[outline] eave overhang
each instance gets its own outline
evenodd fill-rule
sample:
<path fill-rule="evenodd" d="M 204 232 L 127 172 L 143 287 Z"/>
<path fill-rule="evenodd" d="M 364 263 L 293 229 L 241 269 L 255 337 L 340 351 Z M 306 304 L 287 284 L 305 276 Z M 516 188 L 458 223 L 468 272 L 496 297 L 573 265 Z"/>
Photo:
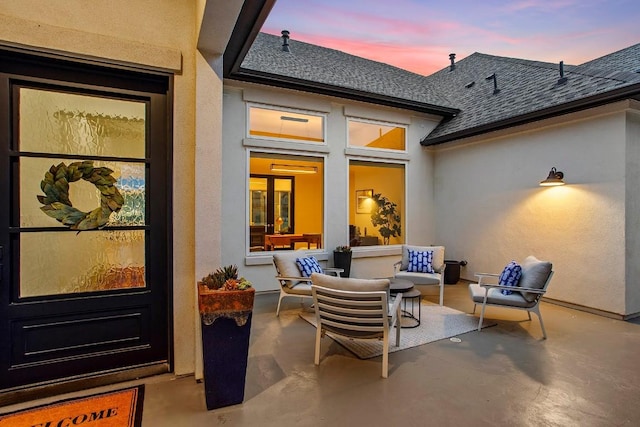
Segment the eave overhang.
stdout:
<path fill-rule="evenodd" d="M 447 119 L 454 117 L 461 111 L 458 109 L 429 104 L 357 90 L 305 80 L 240 68 L 239 70 L 225 77 L 230 79 L 247 82 L 272 86 L 302 91 L 363 102 L 371 103 L 423 113 L 441 116 Z"/>
<path fill-rule="evenodd" d="M 420 141 L 421 145 L 426 146 L 433 146 L 508 128 L 527 124 L 533 122 L 547 119 L 558 116 L 592 108 L 626 99 L 633 99 L 640 100 L 640 83 L 638 83 L 618 89 L 599 94 L 551 107 L 497 121 L 432 138 L 426 137 Z"/>

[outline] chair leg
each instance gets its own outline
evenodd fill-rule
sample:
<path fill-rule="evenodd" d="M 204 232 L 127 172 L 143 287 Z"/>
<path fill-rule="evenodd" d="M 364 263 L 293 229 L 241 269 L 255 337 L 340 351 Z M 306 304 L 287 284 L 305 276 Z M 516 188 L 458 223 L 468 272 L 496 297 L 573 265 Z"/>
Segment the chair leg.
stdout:
<path fill-rule="evenodd" d="M 281 289 L 280 292 L 277 308 L 276 315 L 278 318 L 280 309 L 282 299 L 287 295 Z"/>
<path fill-rule="evenodd" d="M 441 279 L 440 286 L 439 306 L 443 306 L 444 290 L 444 283 Z"/>
<path fill-rule="evenodd" d="M 387 330 L 384 334 L 383 341 L 383 348 L 382 371 L 382 377 L 384 378 L 388 378 L 388 368 L 389 346 L 389 335 Z"/>
<path fill-rule="evenodd" d="M 537 305 L 534 309 L 534 311 L 537 315 L 539 319 L 539 320 L 543 335 L 543 339 L 546 339 L 547 337 L 546 332 L 539 308 Z"/>
<path fill-rule="evenodd" d="M 480 316 L 478 326 L 478 331 L 481 331 L 482 326 L 483 322 L 483 320 L 485 312 L 486 305 L 484 304 L 483 303 Z"/>
<path fill-rule="evenodd" d="M 477 304 L 474 303 L 473 310 L 471 314 L 475 314 Z"/>
<path fill-rule="evenodd" d="M 315 365 L 319 365 L 320 357 L 320 347 L 322 334 L 322 330 L 319 324 L 316 329 L 316 339 L 315 348 L 314 363 Z"/>

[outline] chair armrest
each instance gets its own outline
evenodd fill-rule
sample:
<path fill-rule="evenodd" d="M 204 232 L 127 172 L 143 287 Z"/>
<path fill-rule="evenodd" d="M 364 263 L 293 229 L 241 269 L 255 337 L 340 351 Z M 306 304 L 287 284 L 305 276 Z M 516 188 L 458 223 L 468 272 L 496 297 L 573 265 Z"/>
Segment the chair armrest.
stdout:
<path fill-rule="evenodd" d="M 300 281 L 311 282 L 311 278 L 309 277 L 297 277 L 279 276 L 275 276 L 277 280 L 294 281 Z"/>
<path fill-rule="evenodd" d="M 535 288 L 530 288 L 515 286 L 507 286 L 495 284 L 478 284 L 482 287 L 487 288 L 491 288 L 506 289 L 514 291 L 524 291 L 534 293 L 542 294 L 546 293 L 546 290 Z"/>
<path fill-rule="evenodd" d="M 478 283 L 479 285 L 483 285 L 483 279 L 488 278 L 494 277 L 497 278 L 501 275 L 500 274 L 490 273 L 476 273 L 475 276 L 478 277 Z"/>
<path fill-rule="evenodd" d="M 402 264 L 402 261 L 397 261 L 397 262 L 393 264 L 394 273 L 394 277 L 396 272 L 397 273 L 399 271 Z"/>
<path fill-rule="evenodd" d="M 328 268 L 323 268 L 323 272 L 328 273 L 335 274 L 336 277 L 339 277 L 339 274 L 345 271 L 341 268 L 330 267 Z"/>

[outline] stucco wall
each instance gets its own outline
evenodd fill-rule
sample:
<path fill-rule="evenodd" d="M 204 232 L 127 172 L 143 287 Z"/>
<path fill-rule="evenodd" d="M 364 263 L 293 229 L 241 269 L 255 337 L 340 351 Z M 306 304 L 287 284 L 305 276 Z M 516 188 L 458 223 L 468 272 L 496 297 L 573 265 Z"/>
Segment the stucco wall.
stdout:
<path fill-rule="evenodd" d="M 553 262 L 555 273 L 547 294 L 549 298 L 619 314 L 627 313 L 625 302 L 625 174 L 626 137 L 624 110 L 614 112 L 597 110 L 565 117 L 562 124 L 537 123 L 500 137 L 479 139 L 467 145 L 440 149 L 436 154 L 435 195 L 437 237 L 446 247 L 447 258 L 468 260 L 469 264 L 462 270 L 462 278 L 474 279 L 474 272 L 499 272 L 512 259 L 521 260 L 530 254 Z M 567 185 L 559 187 L 539 187 L 538 182 L 546 177 L 552 166 L 564 172 Z"/>
<path fill-rule="evenodd" d="M 632 103 L 634 109 L 626 112 L 626 142 L 627 152 L 625 173 L 626 177 L 626 260 L 626 312 L 631 314 L 640 313 L 640 262 L 637 262 L 640 258 L 640 112 L 638 103 Z"/>
<path fill-rule="evenodd" d="M 82 0 L 53 0 L 49 1 L 27 0 L 5 0 L 0 5 L 0 43 L 13 46 L 29 47 L 36 51 L 51 51 L 72 57 L 96 59 L 103 62 L 133 65 L 137 67 L 167 70 L 177 72 L 174 80 L 173 131 L 173 158 L 174 168 L 173 197 L 174 213 L 173 217 L 174 327 L 176 333 L 174 358 L 176 374 L 194 372 L 194 318 L 195 314 L 194 293 L 194 225 L 195 175 L 194 168 L 195 110 L 196 2 L 181 0 L 144 0 L 138 1 L 118 0 L 88 3 Z M 212 120 L 219 125 L 220 115 L 212 110 Z"/>
<path fill-rule="evenodd" d="M 241 267 L 241 273 L 253 282 L 258 291 L 277 290 L 279 286 L 274 278 L 275 272 L 269 255 L 258 256 L 247 254 L 246 242 L 247 185 L 248 174 L 247 165 L 248 148 L 287 151 L 291 144 L 263 142 L 264 147 L 260 147 L 260 141 L 246 139 L 246 100 L 293 108 L 304 108 L 327 113 L 327 146 L 310 148 L 318 155 L 325 156 L 325 215 L 324 248 L 314 255 L 332 265 L 333 248 L 348 243 L 348 218 L 349 198 L 356 196 L 349 188 L 348 158 L 364 159 L 363 151 L 347 149 L 347 123 L 345 114 L 358 115 L 374 120 L 384 120 L 408 125 L 408 152 L 401 157 L 409 159 L 406 169 L 406 208 L 403 238 L 411 244 L 430 243 L 434 242 L 432 190 L 433 156 L 418 143 L 437 123 L 437 118 L 416 116 L 411 113 L 356 103 L 346 104 L 340 100 L 285 90 L 275 90 L 232 82 L 225 82 L 223 112 L 223 197 L 222 264 L 236 264 Z M 352 268 L 352 276 L 363 277 L 392 276 L 394 261 L 400 258 L 400 245 L 354 248 Z"/>

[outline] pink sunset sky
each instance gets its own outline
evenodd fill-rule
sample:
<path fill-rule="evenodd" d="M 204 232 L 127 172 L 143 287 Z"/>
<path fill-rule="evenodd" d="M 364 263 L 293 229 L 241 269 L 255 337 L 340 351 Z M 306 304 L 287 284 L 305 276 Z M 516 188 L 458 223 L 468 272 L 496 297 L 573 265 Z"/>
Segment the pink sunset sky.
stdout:
<path fill-rule="evenodd" d="M 560 0 L 552 1 L 534 0 L 506 1 L 486 0 L 482 1 L 460 0 L 450 2 L 417 0 L 277 0 L 261 31 L 277 35 L 284 29 L 289 30 L 293 39 L 343 51 L 351 54 L 386 63 L 424 75 L 430 74 L 448 66 L 450 53 L 455 53 L 458 61 L 475 52 L 556 63 L 562 60 L 567 64 L 576 65 L 640 42 L 640 0 Z"/>

